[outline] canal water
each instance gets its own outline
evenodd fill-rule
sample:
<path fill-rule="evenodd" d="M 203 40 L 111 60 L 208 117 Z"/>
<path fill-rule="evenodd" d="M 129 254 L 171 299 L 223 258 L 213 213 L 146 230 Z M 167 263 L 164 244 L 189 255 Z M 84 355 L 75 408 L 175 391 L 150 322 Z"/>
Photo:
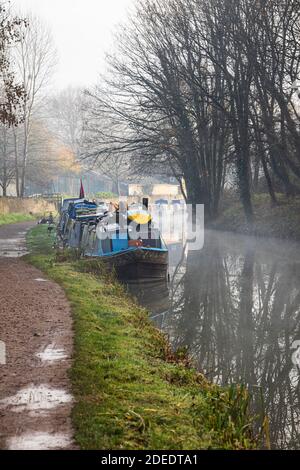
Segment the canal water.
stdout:
<path fill-rule="evenodd" d="M 204 247 L 198 251 L 190 251 L 180 243 L 170 243 L 170 280 L 168 284 L 139 284 L 131 287 L 138 300 L 150 310 L 152 319 L 159 328 L 167 333 L 174 349 L 187 345 L 197 367 L 211 380 L 222 385 L 245 384 L 252 393 L 252 411 L 260 416 L 266 413 L 270 420 L 270 437 L 273 448 L 295 449 L 300 447 L 300 270 L 300 244 L 283 242 L 278 240 L 249 237 L 214 231 L 206 231 Z"/>

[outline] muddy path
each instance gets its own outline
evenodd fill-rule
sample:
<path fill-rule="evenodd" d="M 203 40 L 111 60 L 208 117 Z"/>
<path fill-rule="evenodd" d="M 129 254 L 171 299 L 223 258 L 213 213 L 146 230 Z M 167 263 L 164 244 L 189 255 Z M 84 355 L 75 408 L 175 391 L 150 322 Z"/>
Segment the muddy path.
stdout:
<path fill-rule="evenodd" d="M 16 252 L 21 254 L 25 252 L 24 233 L 30 225 L 26 224 L 18 224 L 14 226 L 0 227 L 0 449 L 74 449 L 72 427 L 70 418 L 73 399 L 71 394 L 68 373 L 71 363 L 73 339 L 71 314 L 68 302 L 62 289 L 56 284 L 46 279 L 43 273 L 18 258 Z M 17 240 L 17 246 L 13 243 L 9 240 Z"/>

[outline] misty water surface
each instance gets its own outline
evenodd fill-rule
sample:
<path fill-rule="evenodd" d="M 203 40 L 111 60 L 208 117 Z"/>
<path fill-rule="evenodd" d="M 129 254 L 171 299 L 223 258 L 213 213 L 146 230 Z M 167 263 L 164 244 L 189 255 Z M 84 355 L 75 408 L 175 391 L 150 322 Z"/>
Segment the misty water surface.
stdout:
<path fill-rule="evenodd" d="M 207 231 L 203 250 L 188 252 L 180 243 L 170 245 L 170 285 L 136 285 L 134 291 L 140 301 L 150 309 L 152 318 L 159 327 L 169 335 L 173 348 L 188 346 L 199 370 L 204 372 L 211 380 L 222 385 L 237 383 L 247 384 L 253 395 L 252 411 L 261 415 L 263 408 L 270 418 L 272 447 L 300 449 L 299 369 L 292 362 L 293 342 L 300 339 L 300 245 L 268 239 L 259 239 L 211 231 Z"/>

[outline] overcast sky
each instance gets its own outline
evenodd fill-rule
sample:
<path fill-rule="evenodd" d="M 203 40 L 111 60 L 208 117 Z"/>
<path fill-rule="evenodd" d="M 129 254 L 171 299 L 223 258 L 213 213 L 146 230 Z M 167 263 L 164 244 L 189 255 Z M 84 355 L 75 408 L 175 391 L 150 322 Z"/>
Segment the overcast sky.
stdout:
<path fill-rule="evenodd" d="M 133 4 L 135 0 L 12 0 L 13 8 L 26 12 L 31 12 L 43 19 L 51 28 L 59 56 L 59 63 L 54 81 L 54 85 L 59 88 L 63 88 L 69 85 L 76 86 L 87 86 L 93 84 L 97 79 L 98 74 L 103 71 L 105 52 L 111 48 L 113 43 L 112 32 L 117 24 L 126 20 L 126 13 L 129 7 Z"/>

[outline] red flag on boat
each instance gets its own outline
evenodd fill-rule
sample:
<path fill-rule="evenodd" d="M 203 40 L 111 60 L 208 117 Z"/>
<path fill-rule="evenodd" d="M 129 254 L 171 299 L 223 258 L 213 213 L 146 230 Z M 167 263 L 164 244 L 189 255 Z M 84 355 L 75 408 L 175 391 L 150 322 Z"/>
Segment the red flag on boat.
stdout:
<path fill-rule="evenodd" d="M 79 199 L 84 199 L 85 197 L 84 186 L 83 188 L 82 178 L 80 181 L 80 190 Z"/>

